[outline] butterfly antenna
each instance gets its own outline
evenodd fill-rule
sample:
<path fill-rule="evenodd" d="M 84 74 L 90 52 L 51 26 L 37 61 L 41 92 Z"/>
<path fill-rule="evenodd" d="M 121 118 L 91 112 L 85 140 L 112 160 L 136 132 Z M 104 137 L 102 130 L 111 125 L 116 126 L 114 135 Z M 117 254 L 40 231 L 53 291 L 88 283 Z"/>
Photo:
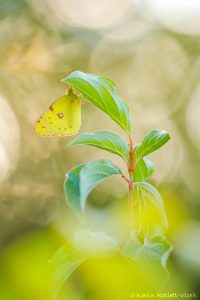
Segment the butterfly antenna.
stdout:
<path fill-rule="evenodd" d="M 72 68 L 68 66 L 67 67 L 66 75 L 69 76 L 72 72 Z"/>

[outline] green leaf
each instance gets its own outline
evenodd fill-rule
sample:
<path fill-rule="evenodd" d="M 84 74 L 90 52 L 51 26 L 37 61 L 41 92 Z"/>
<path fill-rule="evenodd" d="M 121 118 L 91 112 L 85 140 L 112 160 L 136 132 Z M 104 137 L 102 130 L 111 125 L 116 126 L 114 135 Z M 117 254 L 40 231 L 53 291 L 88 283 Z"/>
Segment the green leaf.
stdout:
<path fill-rule="evenodd" d="M 74 139 L 70 142 L 69 146 L 79 145 L 84 144 L 93 146 L 110 152 L 116 154 L 120 156 L 126 160 L 128 160 L 128 156 L 129 150 L 128 144 L 118 135 L 107 131 L 97 131 L 95 132 L 85 133 L 81 134 Z"/>
<path fill-rule="evenodd" d="M 134 228 L 139 236 L 141 236 L 146 241 L 151 239 L 157 236 L 161 236 L 166 232 L 168 225 L 167 219 L 165 213 L 163 201 L 159 193 L 153 186 L 148 183 L 144 182 L 139 182 L 134 184 L 133 203 L 133 218 Z"/>
<path fill-rule="evenodd" d="M 63 81 L 69 84 L 80 92 L 83 98 L 89 101 L 107 114 L 127 132 L 130 133 L 131 129 L 131 124 L 128 105 L 116 94 L 115 90 L 115 86 L 114 82 L 110 79 L 104 77 L 91 74 L 84 73 L 79 71 L 73 71 L 70 75 L 63 79 Z"/>
<path fill-rule="evenodd" d="M 89 258 L 97 254 L 102 252 L 116 250 L 117 246 L 116 242 L 109 236 L 102 232 L 92 232 L 88 230 L 83 230 L 76 233 L 75 238 L 73 245 L 66 244 L 59 249 L 55 254 L 51 261 L 51 267 L 53 278 L 53 299 L 57 299 L 59 291 L 63 284 L 76 269 L 84 262 Z"/>
<path fill-rule="evenodd" d="M 86 200 L 88 195 L 94 187 L 108 177 L 114 175 L 121 174 L 121 170 L 109 160 L 99 160 L 86 164 L 82 164 L 77 166 L 68 172 L 66 178 L 64 185 L 64 190 L 67 196 L 69 202 L 72 207 L 76 210 L 83 212 L 85 207 Z"/>
<path fill-rule="evenodd" d="M 141 182 L 147 180 L 154 172 L 154 165 L 150 160 L 145 157 L 141 159 L 140 159 L 136 166 L 133 177 L 134 182 Z"/>
<path fill-rule="evenodd" d="M 163 146 L 170 138 L 169 134 L 167 132 L 159 130 L 154 130 L 152 131 L 146 135 L 142 143 L 136 145 L 135 148 L 135 155 L 137 160 L 149 154 Z"/>
<path fill-rule="evenodd" d="M 164 270 L 166 270 L 166 263 L 169 256 L 173 248 L 170 242 L 163 236 L 158 236 L 154 238 L 147 242 L 143 243 L 138 239 L 136 232 L 132 232 L 132 236 L 124 248 L 123 252 L 124 256 L 128 257 L 136 262 L 141 266 L 143 266 L 147 270 L 151 271 L 156 269 L 154 268 L 160 268 Z"/>

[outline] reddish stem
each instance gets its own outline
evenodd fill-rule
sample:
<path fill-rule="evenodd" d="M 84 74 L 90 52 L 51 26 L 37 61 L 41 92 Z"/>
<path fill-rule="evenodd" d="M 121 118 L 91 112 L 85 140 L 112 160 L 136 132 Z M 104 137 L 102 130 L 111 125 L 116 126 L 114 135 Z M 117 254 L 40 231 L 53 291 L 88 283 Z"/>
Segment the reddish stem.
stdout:
<path fill-rule="evenodd" d="M 129 141 L 130 150 L 129 151 L 129 162 L 128 169 L 129 173 L 134 171 L 134 166 L 135 168 L 134 163 L 134 147 L 131 135 L 128 135 Z"/>
<path fill-rule="evenodd" d="M 129 180 L 128 184 L 129 188 L 128 193 L 128 202 L 130 213 L 130 228 L 132 231 L 133 225 L 133 198 L 134 188 L 133 175 L 135 166 L 134 155 L 134 148 L 133 141 L 131 135 L 128 135 L 129 141 L 130 150 L 129 151 L 129 161 L 128 166 Z"/>

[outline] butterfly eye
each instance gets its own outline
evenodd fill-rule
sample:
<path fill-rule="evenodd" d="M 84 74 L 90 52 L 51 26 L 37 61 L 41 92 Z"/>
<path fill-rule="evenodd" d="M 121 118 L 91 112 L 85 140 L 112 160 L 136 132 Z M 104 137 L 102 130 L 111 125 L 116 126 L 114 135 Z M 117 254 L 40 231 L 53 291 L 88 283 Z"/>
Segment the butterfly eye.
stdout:
<path fill-rule="evenodd" d="M 64 114 L 63 113 L 59 113 L 57 114 L 58 118 L 63 118 L 64 116 Z"/>

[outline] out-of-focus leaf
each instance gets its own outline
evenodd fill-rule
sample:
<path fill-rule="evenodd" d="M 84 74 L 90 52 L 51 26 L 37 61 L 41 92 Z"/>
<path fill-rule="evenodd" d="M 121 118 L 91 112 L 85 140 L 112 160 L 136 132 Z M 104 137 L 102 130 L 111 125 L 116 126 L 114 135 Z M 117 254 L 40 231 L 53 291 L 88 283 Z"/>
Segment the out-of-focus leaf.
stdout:
<path fill-rule="evenodd" d="M 164 208 L 163 201 L 159 193 L 153 186 L 148 183 L 144 182 L 139 182 L 134 184 L 133 205 L 133 218 L 134 228 L 139 236 L 142 236 L 145 241 L 150 240 L 156 236 L 161 236 L 167 231 L 168 224 Z"/>
<path fill-rule="evenodd" d="M 72 207 L 76 210 L 83 212 L 85 207 L 86 200 L 88 195 L 94 187 L 108 177 L 114 175 L 121 174 L 121 170 L 109 160 L 105 160 L 98 160 L 87 164 L 81 164 L 77 166 L 71 170 L 67 173 L 66 178 L 64 185 L 64 190 L 67 196 L 69 202 Z"/>
<path fill-rule="evenodd" d="M 157 130 L 153 130 L 147 134 L 142 142 L 136 145 L 134 150 L 135 156 L 137 161 L 141 158 L 149 154 L 163 146 L 170 138 L 169 134 L 165 131 Z"/>
<path fill-rule="evenodd" d="M 59 291 L 63 284 L 76 269 L 84 262 L 89 258 L 99 253 L 108 251 L 117 250 L 118 246 L 114 240 L 103 232 L 92 232 L 88 230 L 83 230 L 76 233 L 75 240 L 72 247 L 67 244 L 61 247 L 55 254 L 51 262 L 51 266 L 53 277 L 53 299 L 57 299 Z"/>
<path fill-rule="evenodd" d="M 141 182 L 147 180 L 154 172 L 154 164 L 148 159 L 144 157 L 145 158 L 140 159 L 136 166 L 133 177 L 135 183 L 136 182 Z"/>
<path fill-rule="evenodd" d="M 90 230 L 84 229 L 85 230 L 78 231 L 75 235 L 74 243 L 76 247 L 76 248 L 85 249 L 86 246 L 88 250 L 88 252 L 93 251 L 97 252 L 96 253 L 112 249 L 117 249 L 117 244 L 115 240 L 103 232 L 91 232 Z"/>
<path fill-rule="evenodd" d="M 110 152 L 116 154 L 120 156 L 126 160 L 128 160 L 128 156 L 129 148 L 127 143 L 118 135 L 111 132 L 105 131 L 97 131 L 95 132 L 83 133 L 78 136 L 70 142 L 69 146 L 78 145 L 84 144 L 93 146 Z"/>
<path fill-rule="evenodd" d="M 154 270 L 158 267 L 159 268 L 166 269 L 166 263 L 169 256 L 173 248 L 170 242 L 163 236 L 158 236 L 154 238 L 147 242 L 143 243 L 138 239 L 136 232 L 132 232 L 132 236 L 124 248 L 123 253 L 123 255 L 132 259 L 146 269 Z"/>
<path fill-rule="evenodd" d="M 128 105 L 116 94 L 115 89 L 115 83 L 111 80 L 102 76 L 98 76 L 91 74 L 84 73 L 79 71 L 73 71 L 70 75 L 63 79 L 63 81 L 69 84 L 79 91 L 84 99 L 88 100 L 96 106 L 107 114 L 127 132 L 130 133 L 131 129 L 131 122 Z"/>

